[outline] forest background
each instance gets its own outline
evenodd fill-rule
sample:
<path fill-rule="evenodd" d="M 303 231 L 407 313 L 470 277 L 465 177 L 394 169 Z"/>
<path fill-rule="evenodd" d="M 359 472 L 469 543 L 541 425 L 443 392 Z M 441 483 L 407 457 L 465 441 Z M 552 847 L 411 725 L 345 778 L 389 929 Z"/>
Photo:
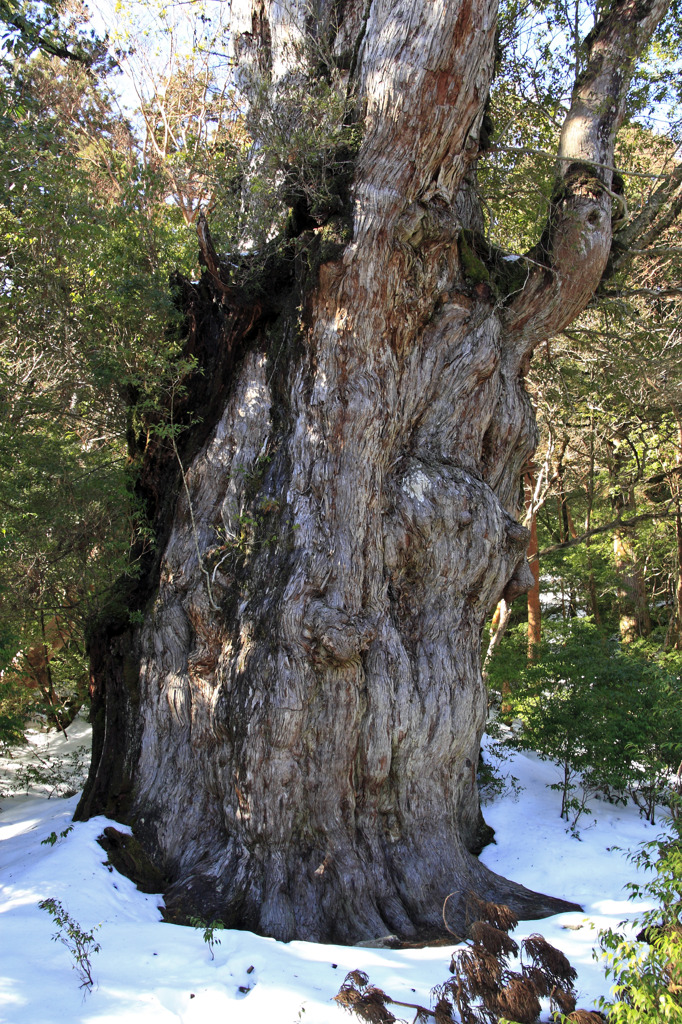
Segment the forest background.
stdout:
<path fill-rule="evenodd" d="M 145 443 L 163 443 L 181 464 L 180 441 L 187 424 L 175 417 L 193 361 L 187 350 L 179 293 L 203 273 L 197 236 L 209 223 L 214 246 L 236 266 L 277 246 L 296 210 L 295 196 L 318 201 L 325 152 L 349 144 L 333 85 L 322 75 L 313 90 L 273 107 L 266 96 L 245 110 L 219 3 L 121 5 L 103 15 L 111 35 L 91 31 L 85 7 L 26 6 L 0 0 L 4 47 L 0 73 L 0 741 L 21 742 L 26 721 L 37 713 L 64 731 L 88 697 L 87 648 L 92 625 L 118 605 L 154 540 L 135 482 Z M 581 317 L 536 354 L 526 379 L 542 432 L 536 460 L 522 474 L 536 584 L 526 599 L 498 606 L 482 654 L 494 705 L 525 724 L 516 741 L 563 765 L 560 813 L 575 830 L 595 790 L 615 801 L 632 797 L 651 822 L 671 797 L 670 776 L 682 777 L 682 332 L 680 326 L 682 242 L 678 220 L 682 210 L 680 4 L 673 3 L 640 67 L 616 153 L 615 236 L 607 279 Z M 553 153 L 589 30 L 601 4 L 509 1 L 501 11 L 497 74 L 490 99 L 478 176 L 489 244 L 505 248 L 510 263 L 529 248 L 544 222 L 554 179 Z M 489 288 L 484 264 L 471 252 L 468 275 Z M 244 544 L 254 523 L 243 521 Z"/>

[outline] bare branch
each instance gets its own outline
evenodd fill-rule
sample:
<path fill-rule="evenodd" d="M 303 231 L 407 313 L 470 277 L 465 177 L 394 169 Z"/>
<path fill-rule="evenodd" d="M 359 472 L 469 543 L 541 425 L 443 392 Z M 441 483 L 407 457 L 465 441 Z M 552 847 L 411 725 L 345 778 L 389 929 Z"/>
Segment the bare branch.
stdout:
<path fill-rule="evenodd" d="M 537 555 L 529 557 L 529 562 L 531 562 L 561 550 L 581 544 L 594 536 L 610 532 L 616 529 L 626 529 L 642 522 L 669 518 L 672 514 L 671 510 L 672 506 L 669 502 L 666 509 L 660 512 L 641 513 L 627 520 L 617 517 L 604 525 L 590 529 L 581 534 L 540 550 Z"/>
<path fill-rule="evenodd" d="M 646 237 L 646 245 L 652 242 L 665 230 L 662 225 L 659 230 L 654 222 L 666 204 L 671 201 L 682 186 L 682 162 L 679 162 L 654 192 L 640 213 L 615 234 L 613 242 L 614 250 L 613 264 L 614 269 L 622 265 L 628 258 L 635 242 Z"/>
<path fill-rule="evenodd" d="M 554 447 L 554 437 L 550 423 L 549 426 L 549 434 L 547 448 L 544 461 L 537 478 L 536 484 L 532 498 L 529 504 L 522 524 L 529 529 L 533 517 L 544 504 L 551 488 L 552 480 L 549 475 Z"/>
<path fill-rule="evenodd" d="M 486 157 L 497 152 L 505 152 L 522 155 L 533 155 L 545 157 L 554 161 L 571 163 L 576 158 L 568 156 L 559 156 L 555 153 L 538 148 L 522 146 L 509 146 L 497 143 L 490 146 L 483 155 Z M 585 159 L 584 162 L 595 168 L 608 171 L 613 175 L 628 176 L 639 178 L 656 180 L 669 179 L 669 174 L 636 171 L 622 168 L 618 168 L 613 165 Z"/>
<path fill-rule="evenodd" d="M 679 287 L 671 286 L 666 288 L 634 288 L 604 289 L 599 291 L 598 298 L 606 297 L 617 298 L 639 295 L 657 298 L 672 297 L 682 294 L 682 286 Z"/>
<path fill-rule="evenodd" d="M 656 247 L 638 249 L 634 248 L 630 250 L 630 253 L 634 255 L 660 256 L 673 255 L 682 255 L 682 246 L 654 246 Z"/>
<path fill-rule="evenodd" d="M 491 633 L 489 644 L 482 666 L 482 677 L 483 681 L 487 686 L 488 678 L 488 667 L 495 651 L 498 647 L 507 630 L 509 624 L 511 612 L 511 603 L 502 598 L 499 605 L 499 618 L 496 628 Z"/>

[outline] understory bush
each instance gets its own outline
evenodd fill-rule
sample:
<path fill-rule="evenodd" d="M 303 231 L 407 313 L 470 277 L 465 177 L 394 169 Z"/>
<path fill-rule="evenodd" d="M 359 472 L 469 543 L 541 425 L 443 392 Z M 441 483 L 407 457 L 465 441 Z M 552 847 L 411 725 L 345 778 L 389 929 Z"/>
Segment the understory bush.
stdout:
<path fill-rule="evenodd" d="M 594 955 L 604 958 L 606 975 L 614 981 L 610 997 L 600 1000 L 601 1010 L 607 1014 L 609 1024 L 659 1024 L 682 1021 L 682 818 L 671 819 L 669 832 L 646 844 L 629 859 L 639 867 L 650 871 L 651 877 L 643 884 L 629 883 L 630 899 L 653 901 L 655 906 L 635 922 L 635 927 L 642 926 L 635 939 L 626 937 L 622 931 L 604 930 L 599 935 L 600 952 Z"/>
<path fill-rule="evenodd" d="M 516 801 L 524 788 L 517 777 L 510 771 L 506 770 L 506 764 L 510 759 L 512 754 L 501 733 L 498 723 L 490 722 L 487 729 L 487 741 L 480 753 L 477 774 L 477 780 L 481 804 L 485 805 L 502 798 L 506 798 Z"/>
<path fill-rule="evenodd" d="M 219 920 L 215 920 L 208 922 L 202 918 L 194 916 L 190 918 L 190 925 L 198 930 L 202 931 L 202 938 L 207 945 L 211 956 L 211 960 L 215 960 L 215 945 L 220 945 L 221 941 L 215 932 L 224 930 L 225 926 L 223 922 Z"/>
<path fill-rule="evenodd" d="M 32 673 L 29 654 L 42 647 L 36 645 L 25 647 L 26 636 L 2 623 L 0 627 L 0 749 L 24 744 L 26 724 L 32 719 L 42 717 L 50 724 L 63 731 L 69 726 L 88 699 L 86 662 L 82 651 L 66 648 L 51 652 L 49 659 L 39 662 L 45 670 L 45 677 L 40 686 L 40 674 L 36 676 Z M 8 618 L 7 610 L 3 609 L 2 617 Z"/>
<path fill-rule="evenodd" d="M 25 791 L 27 794 L 30 788 L 40 786 L 45 787 L 48 799 L 56 795 L 61 797 L 72 796 L 83 787 L 88 772 L 90 757 L 89 747 L 83 746 L 65 754 L 55 755 L 48 753 L 34 754 L 30 763 L 24 764 L 17 769 L 9 786 L 10 790 L 16 792 Z"/>
<path fill-rule="evenodd" d="M 25 742 L 24 730 L 27 719 L 33 714 L 38 713 L 41 709 L 40 697 L 37 691 L 29 691 L 14 680 L 2 678 L 0 682 L 0 751 Z"/>
<path fill-rule="evenodd" d="M 95 940 L 94 934 L 100 926 L 96 926 L 89 931 L 82 928 L 72 917 L 60 902 L 52 897 L 39 902 L 39 907 L 50 915 L 57 927 L 57 931 L 52 936 L 53 941 L 61 942 L 68 949 L 73 961 L 72 967 L 76 970 L 81 981 L 80 987 L 87 992 L 91 990 L 94 984 L 92 969 L 91 956 L 101 950 L 100 944 Z"/>
<path fill-rule="evenodd" d="M 561 779 L 551 787 L 561 793 L 561 815 L 574 828 L 587 807 L 587 800 L 595 794 L 615 802 L 631 795 L 649 821 L 654 823 L 656 806 L 670 802 L 670 780 L 682 758 L 682 690 L 676 660 L 657 660 L 635 645 L 627 645 L 608 637 L 587 619 L 574 619 L 566 624 L 548 626 L 535 659 L 530 663 L 521 655 L 527 644 L 524 625 L 505 638 L 489 669 L 492 686 L 499 678 L 511 682 L 511 692 L 504 695 L 511 714 L 521 720 L 524 729 L 510 740 L 517 747 L 536 751 L 541 758 L 555 761 L 561 769 Z M 511 663 L 515 669 L 513 681 L 508 671 Z"/>

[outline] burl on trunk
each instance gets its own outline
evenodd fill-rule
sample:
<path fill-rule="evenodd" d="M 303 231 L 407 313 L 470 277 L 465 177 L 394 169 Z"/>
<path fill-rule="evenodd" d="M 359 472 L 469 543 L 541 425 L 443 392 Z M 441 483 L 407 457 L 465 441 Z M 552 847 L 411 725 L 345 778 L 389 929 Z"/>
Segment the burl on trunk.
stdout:
<path fill-rule="evenodd" d="M 468 891 L 505 901 L 526 918 L 568 907 L 491 874 L 475 857 L 486 835 L 476 788 L 476 768 L 487 703 L 479 663 L 484 617 L 503 595 L 510 600 L 533 582 L 524 556 L 529 533 L 517 522 L 522 472 L 535 446 L 534 417 L 522 380 L 534 347 L 581 312 L 600 280 L 611 244 L 611 163 L 631 64 L 666 7 L 665 2 L 617 2 L 591 37 L 587 70 L 576 88 L 562 138 L 555 191 L 546 231 L 531 254 L 507 264 L 485 244 L 475 184 L 479 131 L 494 69 L 495 0 L 352 0 L 335 6 L 334 52 L 348 53 L 347 93 L 362 116 L 363 135 L 347 197 L 352 240 L 330 252 L 322 248 L 323 226 L 310 226 L 286 243 L 291 261 L 252 305 L 225 283 L 203 219 L 199 231 L 207 270 L 199 286 L 184 285 L 189 347 L 203 366 L 183 400 L 201 420 L 182 440 L 183 480 L 173 454 L 158 448 L 146 455 L 140 484 L 155 518 L 159 546 L 129 604 L 144 611 L 144 623 L 134 629 L 109 618 L 92 637 L 95 757 L 80 816 L 104 811 L 132 822 L 137 839 L 168 877 L 167 912 L 178 921 L 194 914 L 278 937 L 353 942 L 394 932 L 405 937 L 438 932 L 446 895 L 451 919 L 460 923 Z M 291 73 L 286 40 L 325 30 L 325 11 L 261 1 L 233 5 L 235 36 L 274 80 Z"/>

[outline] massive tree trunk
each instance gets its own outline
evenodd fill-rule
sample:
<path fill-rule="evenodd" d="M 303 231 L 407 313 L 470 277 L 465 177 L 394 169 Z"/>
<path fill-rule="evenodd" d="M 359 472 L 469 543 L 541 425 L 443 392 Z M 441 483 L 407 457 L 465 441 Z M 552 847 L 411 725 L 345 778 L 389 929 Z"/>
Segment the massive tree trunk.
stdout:
<path fill-rule="evenodd" d="M 474 191 L 478 136 L 494 66 L 495 1 L 352 0 L 335 6 L 335 50 L 350 53 L 350 91 L 363 115 L 363 136 L 349 195 L 352 241 L 325 260 L 320 228 L 310 227 L 293 245 L 292 277 L 283 272 L 251 308 L 225 283 L 203 221 L 200 227 L 208 270 L 200 286 L 185 288 L 192 349 L 208 369 L 191 384 L 184 403 L 198 402 L 202 420 L 183 440 L 184 480 L 174 470 L 174 453 L 148 451 L 140 479 L 156 520 L 159 551 L 133 596 L 145 619 L 134 631 L 112 617 L 92 638 L 95 759 L 79 815 L 105 811 L 124 817 L 170 880 L 165 903 L 176 920 L 193 913 L 282 938 L 361 940 L 392 932 L 407 936 L 440 929 L 443 898 L 461 924 L 467 890 L 507 900 L 528 917 L 558 906 L 490 873 L 475 859 L 484 833 L 476 789 L 476 768 L 487 703 L 479 666 L 484 617 L 503 595 L 508 602 L 533 582 L 524 554 L 529 532 L 517 522 L 522 472 L 536 444 L 534 417 L 522 380 L 533 348 L 581 312 L 602 277 L 611 242 L 611 170 L 614 134 L 622 117 L 627 71 L 666 3 L 619 2 L 592 39 L 589 64 L 567 117 L 547 231 L 530 256 L 508 264 L 482 242 L 483 223 Z M 286 42 L 314 25 L 307 5 L 283 5 L 258 0 L 252 13 L 233 3 L 235 23 L 276 77 L 288 74 Z M 315 251 L 322 264 L 304 283 L 301 265 Z"/>

